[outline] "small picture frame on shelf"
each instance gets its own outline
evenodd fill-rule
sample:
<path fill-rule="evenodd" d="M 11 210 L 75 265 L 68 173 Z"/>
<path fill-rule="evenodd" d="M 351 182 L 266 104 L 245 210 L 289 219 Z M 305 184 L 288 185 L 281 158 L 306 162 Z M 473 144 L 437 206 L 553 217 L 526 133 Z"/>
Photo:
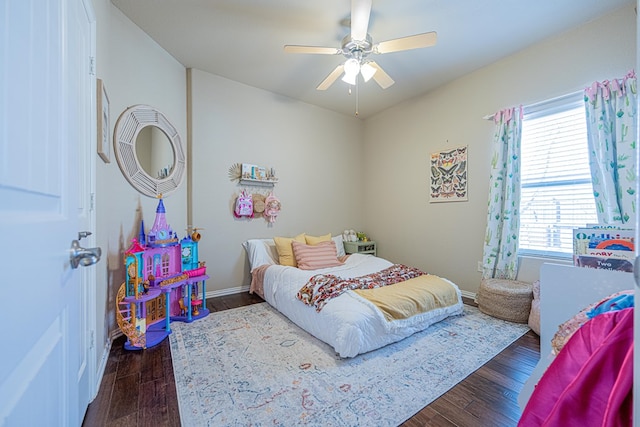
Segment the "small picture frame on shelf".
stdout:
<path fill-rule="evenodd" d="M 255 179 L 255 171 L 258 166 L 251 164 L 242 163 L 242 168 L 241 179 Z"/>
<path fill-rule="evenodd" d="M 109 100 L 104 83 L 101 79 L 97 79 L 97 152 L 101 159 L 106 163 L 110 163 L 110 127 L 109 104 Z"/>

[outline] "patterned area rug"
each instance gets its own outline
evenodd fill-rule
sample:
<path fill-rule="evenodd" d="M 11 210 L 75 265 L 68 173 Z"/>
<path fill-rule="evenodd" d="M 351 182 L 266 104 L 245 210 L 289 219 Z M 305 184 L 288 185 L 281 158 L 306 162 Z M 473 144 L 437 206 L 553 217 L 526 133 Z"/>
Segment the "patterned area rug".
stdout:
<path fill-rule="evenodd" d="M 527 326 L 505 322 L 483 314 L 473 307 L 465 306 L 465 313 L 440 322 L 395 344 L 349 359 L 339 358 L 330 346 L 308 334 L 265 303 L 212 313 L 208 317 L 189 324 L 174 321 L 170 342 L 182 424 L 188 426 L 397 426 L 458 383 L 529 330 Z"/>

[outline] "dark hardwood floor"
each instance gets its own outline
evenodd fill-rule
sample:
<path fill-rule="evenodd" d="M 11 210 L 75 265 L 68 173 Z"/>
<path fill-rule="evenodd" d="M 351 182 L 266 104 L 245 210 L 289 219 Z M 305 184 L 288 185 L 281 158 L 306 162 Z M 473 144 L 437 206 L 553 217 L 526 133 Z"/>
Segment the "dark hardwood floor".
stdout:
<path fill-rule="evenodd" d="M 141 351 L 127 351 L 123 349 L 125 338 L 114 340 L 98 395 L 88 409 L 82 426 L 180 426 L 180 419 L 168 338 L 157 346 Z M 405 427 L 427 426 L 440 427 L 485 427 L 516 426 L 521 413 L 517 401 L 517 396 L 539 359 L 539 337 L 530 331 L 468 377 L 401 425 Z M 207 306 L 211 312 L 234 308 L 264 301 L 259 297 L 246 293 L 207 299 Z M 475 305 L 472 301 L 465 299 L 465 303 Z"/>

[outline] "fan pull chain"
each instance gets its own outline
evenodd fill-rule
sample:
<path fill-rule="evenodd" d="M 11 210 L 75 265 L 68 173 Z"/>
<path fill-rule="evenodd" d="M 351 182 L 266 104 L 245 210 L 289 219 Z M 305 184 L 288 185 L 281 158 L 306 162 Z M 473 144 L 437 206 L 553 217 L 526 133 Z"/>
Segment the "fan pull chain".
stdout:
<path fill-rule="evenodd" d="M 358 78 L 356 75 L 356 83 L 355 87 L 356 95 L 355 117 L 358 117 L 359 113 L 359 91 Z"/>
<path fill-rule="evenodd" d="M 358 117 L 359 113 L 359 89 L 358 80 L 356 77 L 355 92 L 355 116 Z M 348 85 L 348 94 L 352 96 L 352 85 Z"/>

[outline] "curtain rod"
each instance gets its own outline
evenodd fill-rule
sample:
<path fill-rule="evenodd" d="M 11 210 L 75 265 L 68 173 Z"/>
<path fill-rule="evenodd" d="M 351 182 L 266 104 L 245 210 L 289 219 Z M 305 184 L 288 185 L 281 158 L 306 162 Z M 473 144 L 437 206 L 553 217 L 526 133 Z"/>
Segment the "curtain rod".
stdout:
<path fill-rule="evenodd" d="M 579 90 L 568 94 L 566 94 L 549 99 L 542 101 L 537 102 L 523 106 L 523 111 L 534 109 L 537 107 L 548 104 L 552 104 L 556 102 L 563 101 L 567 98 L 571 98 L 583 93 L 583 90 Z M 495 113 L 493 114 L 483 116 L 483 120 L 493 120 L 495 116 Z"/>

